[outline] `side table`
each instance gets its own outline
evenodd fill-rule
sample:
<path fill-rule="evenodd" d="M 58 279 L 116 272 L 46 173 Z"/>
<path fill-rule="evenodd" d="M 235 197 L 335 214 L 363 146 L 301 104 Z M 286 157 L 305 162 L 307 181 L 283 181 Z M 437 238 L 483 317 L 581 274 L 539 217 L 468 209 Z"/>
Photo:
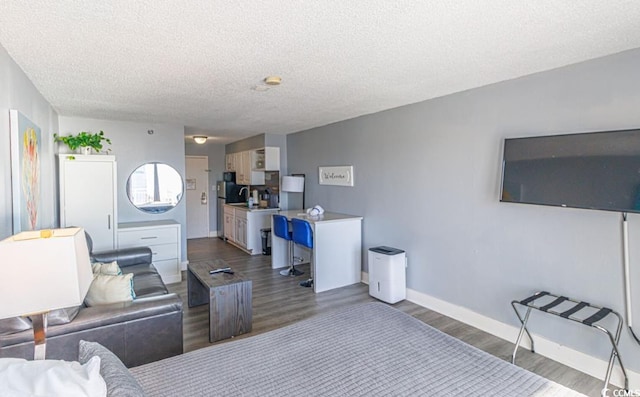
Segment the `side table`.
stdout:
<path fill-rule="evenodd" d="M 209 274 L 210 270 L 228 267 L 227 263 L 219 259 L 188 264 L 187 273 L 188 308 L 209 303 L 209 341 L 213 342 L 250 332 L 252 328 L 252 281 L 245 279 L 241 273 L 229 274 L 223 273 Z"/>

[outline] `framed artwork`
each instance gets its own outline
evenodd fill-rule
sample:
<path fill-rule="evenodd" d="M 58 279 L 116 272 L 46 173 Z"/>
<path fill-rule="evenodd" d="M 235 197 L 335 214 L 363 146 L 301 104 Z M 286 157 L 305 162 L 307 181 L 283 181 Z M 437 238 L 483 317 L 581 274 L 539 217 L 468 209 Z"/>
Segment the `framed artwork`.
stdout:
<path fill-rule="evenodd" d="M 319 184 L 324 185 L 349 186 L 354 186 L 353 166 L 326 166 L 324 167 L 319 167 Z"/>
<path fill-rule="evenodd" d="M 41 129 L 22 114 L 16 110 L 10 110 L 10 139 L 11 149 L 12 183 L 13 229 L 14 234 L 22 231 L 35 230 L 39 229 L 41 224 L 40 216 L 41 196 L 41 169 L 40 165 L 41 155 Z"/>
<path fill-rule="evenodd" d="M 196 190 L 196 185 L 197 179 L 186 179 L 186 190 Z"/>

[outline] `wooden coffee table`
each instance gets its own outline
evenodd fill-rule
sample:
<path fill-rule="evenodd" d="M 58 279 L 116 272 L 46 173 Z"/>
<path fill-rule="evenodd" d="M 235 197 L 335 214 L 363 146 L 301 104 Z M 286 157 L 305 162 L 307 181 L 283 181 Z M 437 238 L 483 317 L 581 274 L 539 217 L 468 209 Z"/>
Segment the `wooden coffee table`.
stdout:
<path fill-rule="evenodd" d="M 187 275 L 188 301 L 188 308 L 209 303 L 209 341 L 213 342 L 249 332 L 252 328 L 252 281 L 245 279 L 241 273 L 228 274 L 224 273 L 209 274 L 209 270 L 230 267 L 224 260 L 216 259 L 217 260 L 206 261 L 188 264 Z"/>

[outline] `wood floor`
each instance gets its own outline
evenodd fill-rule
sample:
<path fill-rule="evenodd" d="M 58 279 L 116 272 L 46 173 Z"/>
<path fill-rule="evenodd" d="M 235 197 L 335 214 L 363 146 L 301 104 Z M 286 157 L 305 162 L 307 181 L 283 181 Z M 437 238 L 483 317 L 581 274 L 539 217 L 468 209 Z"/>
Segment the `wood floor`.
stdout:
<path fill-rule="evenodd" d="M 269 256 L 250 256 L 217 238 L 188 240 L 188 257 L 190 262 L 219 258 L 225 260 L 234 271 L 238 271 L 253 281 L 253 332 L 235 338 L 241 338 L 269 331 L 298 321 L 337 307 L 356 304 L 375 300 L 368 295 L 368 285 L 359 284 L 317 294 L 310 288 L 299 287 L 298 282 L 306 279 L 309 273 L 309 265 L 303 265 L 298 268 L 305 271 L 304 275 L 296 277 L 285 277 L 271 269 Z M 513 344 L 443 315 L 407 301 L 403 301 L 392 306 L 446 333 L 464 341 L 502 359 L 509 360 L 513 349 Z M 536 354 L 521 349 L 518 354 L 518 365 L 549 379 L 590 396 L 600 396 L 602 381 Z M 183 282 L 169 285 L 169 289 L 182 297 L 184 305 L 184 347 L 186 352 L 211 345 L 208 340 L 208 306 L 189 308 L 186 301 L 187 293 L 186 277 L 183 273 Z M 226 343 L 231 340 L 216 343 Z"/>

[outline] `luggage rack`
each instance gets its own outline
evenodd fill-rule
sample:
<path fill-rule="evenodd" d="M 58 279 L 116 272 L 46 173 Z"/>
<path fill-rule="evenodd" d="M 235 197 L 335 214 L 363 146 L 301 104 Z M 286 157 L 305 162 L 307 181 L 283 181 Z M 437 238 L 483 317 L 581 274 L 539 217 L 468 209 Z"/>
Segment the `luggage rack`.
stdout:
<path fill-rule="evenodd" d="M 623 324 L 622 318 L 620 314 L 611 309 L 590 304 L 586 302 L 574 300 L 567 297 L 555 295 L 545 291 L 540 291 L 522 300 L 513 300 L 511 304 L 522 325 L 520 329 L 512 356 L 512 363 L 515 364 L 516 354 L 523 336 L 526 333 L 531 343 L 531 352 L 534 352 L 534 341 L 526 326 L 532 309 L 534 309 L 561 317 L 600 330 L 608 336 L 609 340 L 612 345 L 612 349 L 604 382 L 604 388 L 608 387 L 616 357 L 624 376 L 624 389 L 628 390 L 628 379 L 626 371 L 621 360 L 617 345 L 619 341 Z M 597 323 L 610 315 L 614 315 L 617 319 L 617 323 L 615 336 L 605 327 Z M 573 315 L 586 308 L 596 309 L 596 312 L 585 318 L 579 318 Z M 552 310 L 566 302 L 571 302 L 575 304 L 569 309 L 562 311 Z M 544 305 L 536 305 L 536 299 L 547 297 L 554 300 Z M 517 308 L 517 305 L 528 307 L 523 318 Z"/>

